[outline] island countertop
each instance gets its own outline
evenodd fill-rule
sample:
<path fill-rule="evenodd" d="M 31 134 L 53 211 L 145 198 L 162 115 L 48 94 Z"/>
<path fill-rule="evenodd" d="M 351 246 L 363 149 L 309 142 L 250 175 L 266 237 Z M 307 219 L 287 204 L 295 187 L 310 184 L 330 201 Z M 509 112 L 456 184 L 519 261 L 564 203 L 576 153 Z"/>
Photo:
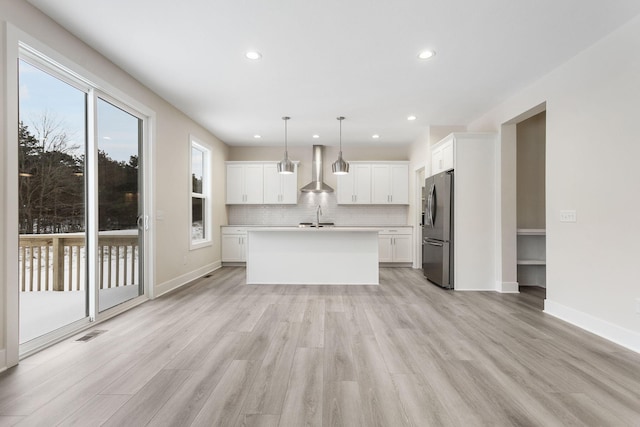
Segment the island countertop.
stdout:
<path fill-rule="evenodd" d="M 382 227 L 360 226 L 324 226 L 320 227 L 308 226 L 255 226 L 246 230 L 249 231 L 293 231 L 316 232 L 320 231 L 327 232 L 342 232 L 346 231 L 355 232 L 377 232 L 386 229 Z"/>

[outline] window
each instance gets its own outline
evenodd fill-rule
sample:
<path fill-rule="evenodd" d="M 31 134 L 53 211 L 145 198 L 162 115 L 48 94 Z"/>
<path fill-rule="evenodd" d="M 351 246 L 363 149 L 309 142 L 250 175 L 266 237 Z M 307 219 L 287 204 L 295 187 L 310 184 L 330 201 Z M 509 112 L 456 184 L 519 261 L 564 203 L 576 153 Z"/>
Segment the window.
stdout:
<path fill-rule="evenodd" d="M 195 249 L 202 246 L 207 246 L 211 244 L 211 235 L 210 231 L 211 219 L 211 207 L 209 190 L 210 188 L 210 150 L 196 140 L 195 138 L 191 137 L 191 161 L 190 166 L 191 178 L 190 182 L 191 190 L 191 224 L 190 228 L 191 244 L 191 249 Z"/>

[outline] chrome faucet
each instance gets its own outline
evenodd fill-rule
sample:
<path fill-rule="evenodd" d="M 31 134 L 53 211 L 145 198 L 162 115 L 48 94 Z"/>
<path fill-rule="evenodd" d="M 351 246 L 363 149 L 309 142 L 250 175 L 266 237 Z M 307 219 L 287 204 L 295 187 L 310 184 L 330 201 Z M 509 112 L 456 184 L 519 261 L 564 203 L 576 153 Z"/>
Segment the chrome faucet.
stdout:
<path fill-rule="evenodd" d="M 322 215 L 322 212 L 321 205 L 318 205 L 316 211 L 316 222 L 315 226 L 318 227 L 320 226 L 320 215 Z"/>

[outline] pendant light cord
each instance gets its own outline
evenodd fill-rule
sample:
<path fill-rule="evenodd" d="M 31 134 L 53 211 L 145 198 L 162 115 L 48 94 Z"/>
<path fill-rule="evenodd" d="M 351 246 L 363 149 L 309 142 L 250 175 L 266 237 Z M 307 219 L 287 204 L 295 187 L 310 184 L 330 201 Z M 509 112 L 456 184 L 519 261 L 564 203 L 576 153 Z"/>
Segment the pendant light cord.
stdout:
<path fill-rule="evenodd" d="M 341 132 L 341 126 L 342 120 L 339 120 L 339 135 L 340 149 L 340 153 L 342 152 L 341 139 L 342 141 Z"/>
<path fill-rule="evenodd" d="M 286 157 L 288 152 L 287 137 L 287 121 L 291 118 L 287 116 L 286 116 L 282 118 L 284 120 L 285 124 L 285 155 Z"/>

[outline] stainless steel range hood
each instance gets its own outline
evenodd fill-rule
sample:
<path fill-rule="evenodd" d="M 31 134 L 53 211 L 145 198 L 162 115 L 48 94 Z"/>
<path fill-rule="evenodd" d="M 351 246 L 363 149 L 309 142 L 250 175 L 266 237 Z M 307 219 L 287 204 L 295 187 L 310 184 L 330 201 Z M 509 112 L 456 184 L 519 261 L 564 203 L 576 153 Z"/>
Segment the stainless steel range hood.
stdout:
<path fill-rule="evenodd" d="M 334 192 L 333 188 L 323 182 L 323 145 L 313 145 L 312 168 L 312 181 L 300 189 L 303 192 L 321 193 L 326 192 Z"/>

